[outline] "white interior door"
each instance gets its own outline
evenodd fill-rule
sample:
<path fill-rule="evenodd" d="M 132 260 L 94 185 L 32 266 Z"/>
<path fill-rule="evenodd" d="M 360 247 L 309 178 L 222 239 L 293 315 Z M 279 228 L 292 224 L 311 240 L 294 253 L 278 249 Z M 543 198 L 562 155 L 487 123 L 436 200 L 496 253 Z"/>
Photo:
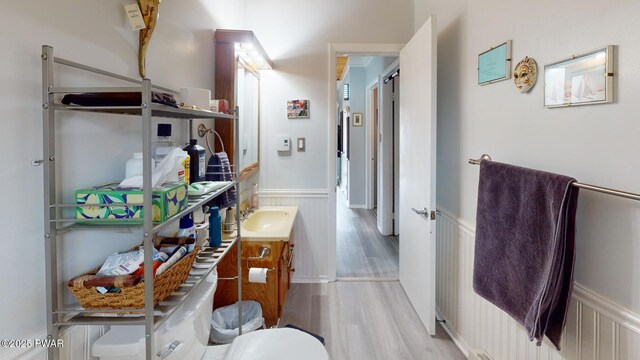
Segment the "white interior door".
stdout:
<path fill-rule="evenodd" d="M 400 235 L 399 274 L 400 282 L 418 315 L 430 334 L 435 335 L 435 272 L 436 268 L 435 223 L 432 217 L 436 204 L 435 194 L 436 138 L 436 56 L 437 37 L 435 17 L 431 16 L 427 21 L 402 50 L 400 54 L 400 64 L 402 79 L 400 86 L 400 177 L 399 184 Z"/>

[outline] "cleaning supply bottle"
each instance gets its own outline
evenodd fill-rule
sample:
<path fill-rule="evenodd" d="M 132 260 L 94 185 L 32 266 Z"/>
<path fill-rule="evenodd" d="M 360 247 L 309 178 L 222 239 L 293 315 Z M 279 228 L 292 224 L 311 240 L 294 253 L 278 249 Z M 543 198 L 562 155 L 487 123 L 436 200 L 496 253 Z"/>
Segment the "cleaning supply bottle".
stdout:
<path fill-rule="evenodd" d="M 142 175 L 143 171 L 143 153 L 139 152 L 140 153 L 134 153 L 132 158 L 126 162 L 125 173 L 125 178 L 129 178 L 136 175 Z M 152 157 L 151 161 L 151 165 L 152 171 L 155 167 L 155 161 Z"/>
<path fill-rule="evenodd" d="M 236 222 L 235 218 L 235 214 L 232 207 L 228 207 L 226 210 L 224 223 L 223 230 L 227 233 L 232 233 L 235 229 Z"/>
<path fill-rule="evenodd" d="M 162 123 L 157 124 L 157 141 L 152 143 L 154 158 L 156 162 L 160 162 L 166 155 L 178 146 L 171 141 L 172 128 L 172 124 Z"/>
<path fill-rule="evenodd" d="M 182 150 L 187 151 L 190 157 L 189 179 L 189 183 L 199 182 L 205 180 L 206 168 L 205 149 L 197 144 L 197 139 L 191 139 L 189 145 Z"/>
<path fill-rule="evenodd" d="M 190 157 L 188 154 L 185 159 L 181 164 L 181 167 L 179 172 L 178 173 L 178 181 L 183 182 L 190 184 Z"/>
<path fill-rule="evenodd" d="M 218 247 L 222 245 L 221 217 L 219 213 L 219 207 L 211 207 L 210 211 L 209 224 L 209 247 Z"/>
<path fill-rule="evenodd" d="M 178 237 L 189 237 L 195 239 L 197 238 L 196 228 L 191 217 L 191 214 L 187 214 L 189 215 L 186 215 L 180 219 L 179 226 Z"/>

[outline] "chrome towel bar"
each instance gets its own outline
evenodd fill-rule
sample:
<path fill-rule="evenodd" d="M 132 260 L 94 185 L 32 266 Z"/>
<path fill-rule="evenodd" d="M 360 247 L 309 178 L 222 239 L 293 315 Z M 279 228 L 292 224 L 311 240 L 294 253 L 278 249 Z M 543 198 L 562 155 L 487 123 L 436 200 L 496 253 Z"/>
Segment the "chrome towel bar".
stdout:
<path fill-rule="evenodd" d="M 573 182 L 571 186 L 584 189 L 602 193 L 615 196 L 633 200 L 640 201 L 640 194 L 633 193 L 619 190 L 602 187 L 578 182 Z M 483 154 L 479 159 L 469 159 L 467 163 L 474 165 L 480 165 L 482 160 L 492 161 L 491 157 L 487 154 Z"/>

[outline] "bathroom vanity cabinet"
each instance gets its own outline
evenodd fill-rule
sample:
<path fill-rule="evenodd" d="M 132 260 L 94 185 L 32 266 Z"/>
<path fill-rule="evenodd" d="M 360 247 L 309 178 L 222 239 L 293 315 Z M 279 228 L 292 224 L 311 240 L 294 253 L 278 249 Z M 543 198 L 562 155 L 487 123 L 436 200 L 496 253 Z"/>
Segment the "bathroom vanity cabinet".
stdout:
<path fill-rule="evenodd" d="M 292 267 L 295 246 L 292 235 L 288 241 L 242 241 L 242 300 L 254 300 L 261 304 L 266 327 L 276 326 L 284 308 L 292 274 L 296 270 Z M 232 304 L 237 301 L 237 280 L 219 280 L 218 289 L 215 294 L 214 307 L 216 308 Z M 237 266 L 234 260 L 238 249 L 235 245 L 231 250 L 230 256 L 226 256 L 218 266 L 219 277 L 230 279 L 238 275 Z M 249 267 L 269 268 L 266 284 L 248 282 Z M 270 248 L 270 254 L 262 259 L 251 259 L 258 257 L 263 246 Z"/>

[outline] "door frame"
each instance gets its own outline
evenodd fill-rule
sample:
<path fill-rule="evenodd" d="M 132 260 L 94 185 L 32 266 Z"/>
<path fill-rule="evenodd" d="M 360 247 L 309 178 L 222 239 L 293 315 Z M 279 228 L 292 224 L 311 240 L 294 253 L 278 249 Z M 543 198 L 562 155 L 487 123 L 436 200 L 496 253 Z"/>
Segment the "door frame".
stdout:
<path fill-rule="evenodd" d="M 330 116 L 328 123 L 328 141 L 327 152 L 329 155 L 329 160 L 327 166 L 327 184 L 335 184 L 336 172 L 336 162 L 335 151 L 337 144 L 337 137 L 336 133 L 337 119 L 334 111 L 334 107 L 337 102 L 337 94 L 335 82 L 335 75 L 337 70 L 336 57 L 337 54 L 345 54 L 379 56 L 399 56 L 401 50 L 405 44 L 395 43 L 328 43 L 328 59 L 329 65 L 327 71 L 328 108 Z M 328 281 L 336 281 L 336 250 L 337 246 L 336 195 L 336 186 L 332 186 L 334 190 L 329 189 L 328 204 L 328 234 L 327 269 Z"/>
<path fill-rule="evenodd" d="M 374 146 L 377 146 L 377 128 L 375 122 L 375 114 L 376 110 L 374 106 L 376 103 L 374 100 L 374 90 L 378 89 L 377 95 L 379 95 L 380 88 L 379 90 L 380 75 L 374 80 L 366 85 L 366 104 L 367 114 L 364 119 L 367 123 L 368 131 L 367 137 L 366 156 L 367 161 L 365 166 L 367 177 L 366 181 L 367 187 L 365 205 L 367 209 L 374 209 L 374 200 L 375 194 L 374 179 L 377 175 L 374 170 L 376 168 L 373 163 Z M 374 161 L 378 161 L 377 157 Z M 377 119 L 379 120 L 379 113 Z"/>
<path fill-rule="evenodd" d="M 378 213 L 377 224 L 380 233 L 386 236 L 393 235 L 399 235 L 399 223 L 400 219 L 399 208 L 399 121 L 399 106 L 399 86 L 396 93 L 388 92 L 384 82 L 387 79 L 400 68 L 399 58 L 383 70 L 380 107 L 381 113 L 383 145 L 380 149 L 379 159 L 380 175 L 379 181 L 385 186 L 379 186 L 379 202 L 380 204 Z M 396 103 L 395 109 L 390 105 Z M 397 94 L 396 98 L 392 97 L 394 93 Z"/>

